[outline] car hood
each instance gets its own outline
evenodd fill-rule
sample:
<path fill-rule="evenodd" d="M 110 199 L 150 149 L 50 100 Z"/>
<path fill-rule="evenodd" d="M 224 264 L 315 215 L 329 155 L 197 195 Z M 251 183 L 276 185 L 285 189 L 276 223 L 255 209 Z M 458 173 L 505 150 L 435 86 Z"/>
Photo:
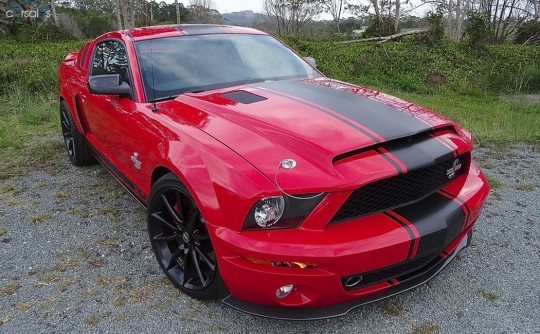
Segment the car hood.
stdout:
<path fill-rule="evenodd" d="M 335 158 L 356 150 L 407 137 L 453 124 L 447 120 L 425 109 L 391 96 L 368 89 L 325 78 L 316 79 L 272 81 L 201 93 L 183 95 L 167 104 L 162 112 L 179 122 L 188 122 L 214 137 L 243 157 L 274 182 L 281 159 L 291 158 L 297 161 L 296 169 L 279 171 L 279 185 L 292 191 L 310 188 L 314 191 L 322 191 L 339 187 L 353 187 L 373 180 L 395 172 L 391 167 L 369 166 L 357 172 L 353 178 L 335 167 Z"/>

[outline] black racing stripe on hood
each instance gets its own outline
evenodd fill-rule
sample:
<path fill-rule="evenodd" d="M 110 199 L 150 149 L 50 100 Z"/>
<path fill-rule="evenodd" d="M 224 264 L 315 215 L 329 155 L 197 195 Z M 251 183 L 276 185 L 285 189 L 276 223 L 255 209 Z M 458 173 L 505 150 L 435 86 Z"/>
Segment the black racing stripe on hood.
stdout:
<path fill-rule="evenodd" d="M 267 89 L 257 84 L 257 88 L 269 91 L 277 95 L 294 101 L 299 103 L 304 104 L 310 107 L 326 114 L 348 125 L 354 128 L 365 135 L 371 139 L 376 143 L 381 143 L 380 139 L 374 136 L 357 125 L 333 114 L 320 107 L 315 104 L 311 104 L 307 105 L 304 101 L 300 100 L 301 99 L 294 98 L 288 95 L 277 91 L 273 89 Z"/>
<path fill-rule="evenodd" d="M 448 159 L 454 157 L 453 151 L 436 139 L 429 136 L 416 136 L 416 137 L 401 141 L 397 141 L 384 147 L 387 151 L 399 160 L 407 167 L 407 171 L 411 171 L 432 166 Z"/>
<path fill-rule="evenodd" d="M 374 100 L 370 99 L 344 91 L 321 85 L 304 81 L 292 80 L 283 81 L 263 82 L 255 86 L 268 89 L 275 92 L 279 92 L 297 97 L 312 102 L 321 106 L 332 110 L 366 127 L 388 140 L 409 136 L 426 131 L 431 129 L 431 126 L 411 116 L 396 109 Z"/>
<path fill-rule="evenodd" d="M 416 256 L 419 257 L 431 254 L 436 251 L 440 252 L 459 236 L 466 218 L 464 213 L 459 204 L 440 194 L 436 193 L 421 201 L 401 208 L 393 210 L 395 212 L 405 218 L 415 226 L 420 236 L 420 240 Z"/>

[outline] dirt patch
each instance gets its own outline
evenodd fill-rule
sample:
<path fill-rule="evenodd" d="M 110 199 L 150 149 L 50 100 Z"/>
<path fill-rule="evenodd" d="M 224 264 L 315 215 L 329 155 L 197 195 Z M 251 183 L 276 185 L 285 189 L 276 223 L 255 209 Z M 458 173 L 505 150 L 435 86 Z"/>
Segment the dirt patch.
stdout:
<path fill-rule="evenodd" d="M 426 77 L 425 82 L 430 86 L 435 87 L 442 86 L 448 83 L 448 80 L 445 75 L 439 72 L 433 72 Z"/>

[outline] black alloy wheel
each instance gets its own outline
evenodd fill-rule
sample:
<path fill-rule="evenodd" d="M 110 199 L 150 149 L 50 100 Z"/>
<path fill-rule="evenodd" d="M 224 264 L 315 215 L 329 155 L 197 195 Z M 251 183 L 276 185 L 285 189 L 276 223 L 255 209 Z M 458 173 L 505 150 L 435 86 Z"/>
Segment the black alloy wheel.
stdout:
<path fill-rule="evenodd" d="M 147 214 L 148 231 L 152 248 L 161 267 L 168 278 L 183 292 L 197 299 L 211 299 L 217 297 L 220 279 L 215 252 L 204 220 L 195 202 L 185 187 L 175 175 L 171 173 L 159 179 L 153 186 L 148 205 Z"/>

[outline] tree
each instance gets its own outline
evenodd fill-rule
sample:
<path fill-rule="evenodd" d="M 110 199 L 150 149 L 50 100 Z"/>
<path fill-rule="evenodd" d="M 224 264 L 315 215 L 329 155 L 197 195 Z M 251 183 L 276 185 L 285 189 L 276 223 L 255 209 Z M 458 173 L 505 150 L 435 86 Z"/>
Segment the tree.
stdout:
<path fill-rule="evenodd" d="M 320 0 L 264 0 L 264 10 L 267 15 L 271 17 L 277 29 L 278 34 L 298 34 L 305 24 L 323 11 L 323 6 L 324 2 Z"/>
<path fill-rule="evenodd" d="M 190 0 L 188 9 L 189 11 L 189 19 L 190 23 L 214 24 L 218 24 L 222 23 L 222 19 L 220 14 L 214 7 L 214 2 L 211 0 Z"/>
<path fill-rule="evenodd" d="M 348 0 L 328 0 L 323 2 L 323 7 L 325 11 L 326 12 L 332 15 L 333 19 L 336 24 L 338 34 L 339 33 L 341 33 L 340 26 L 341 17 L 345 9 L 348 5 Z"/>
<path fill-rule="evenodd" d="M 51 17 L 52 17 L 54 25 L 59 26 L 58 17 L 57 18 L 56 7 L 55 0 L 50 0 Z"/>
<path fill-rule="evenodd" d="M 445 19 L 446 33 L 448 37 L 458 41 L 462 40 L 466 30 L 466 26 L 471 18 L 469 14 L 472 12 L 484 14 L 490 23 L 490 33 L 492 41 L 503 42 L 510 40 L 522 25 L 531 20 L 538 20 L 540 15 L 539 10 L 540 0 L 422 0 L 425 4 L 429 4 L 435 7 L 437 11 L 443 12 Z"/>
<path fill-rule="evenodd" d="M 374 16 L 375 21 L 372 21 L 372 24 L 378 25 L 377 31 L 392 31 L 399 32 L 401 19 L 405 11 L 402 5 L 409 5 L 409 0 L 357 0 L 356 4 L 350 4 L 349 9 L 354 13 L 358 14 L 362 13 L 372 15 Z M 391 20 L 392 27 L 387 27 Z M 432 0 L 423 0 L 427 2 Z M 413 10 L 410 7 L 408 11 Z"/>
<path fill-rule="evenodd" d="M 113 0 L 115 8 L 116 19 L 118 27 L 118 29 L 122 30 L 123 29 L 123 25 L 120 8 L 120 0 Z"/>
<path fill-rule="evenodd" d="M 176 23 L 179 24 L 180 24 L 181 20 L 180 13 L 180 8 L 178 0 L 175 0 L 175 7 L 176 19 Z"/>
<path fill-rule="evenodd" d="M 135 13 L 134 0 L 120 0 L 120 8 L 121 14 L 123 21 L 123 25 L 124 29 L 130 29 L 135 27 Z"/>

